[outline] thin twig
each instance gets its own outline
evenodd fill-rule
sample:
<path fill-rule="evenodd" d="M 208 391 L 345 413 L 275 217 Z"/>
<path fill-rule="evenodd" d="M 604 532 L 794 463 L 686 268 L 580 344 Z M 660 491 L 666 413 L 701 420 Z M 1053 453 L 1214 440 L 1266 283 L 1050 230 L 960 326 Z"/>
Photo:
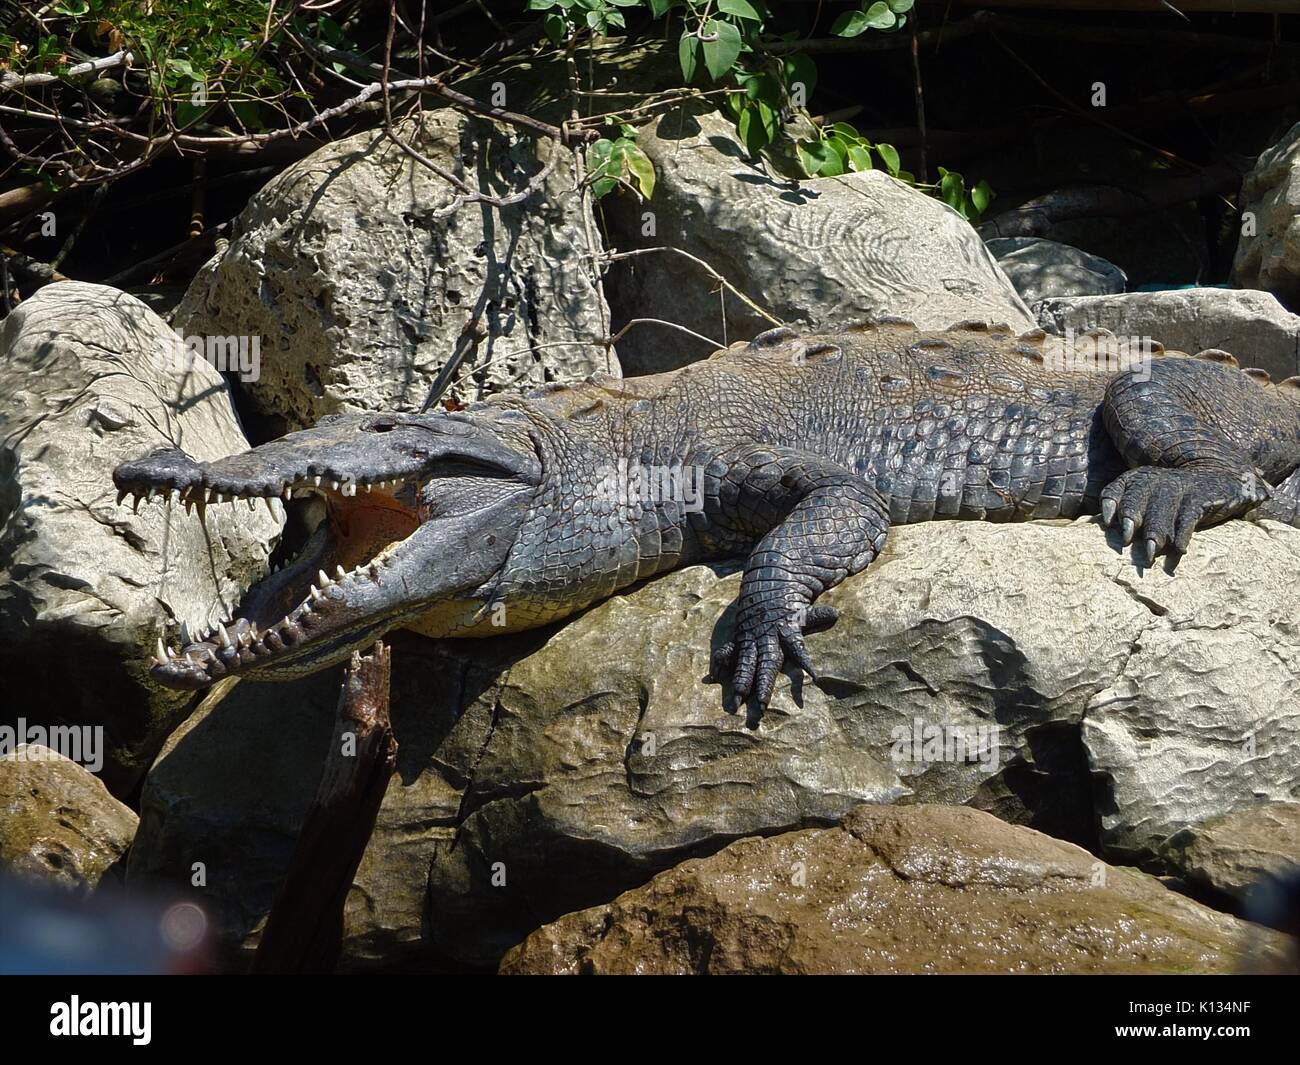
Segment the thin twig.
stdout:
<path fill-rule="evenodd" d="M 669 252 L 683 256 L 699 266 L 723 287 L 732 293 L 759 315 L 774 325 L 782 325 L 782 320 L 767 311 L 744 293 L 729 282 L 716 270 L 705 261 L 679 248 L 663 246 L 619 252 L 602 253 L 599 258 L 604 262 L 612 262 L 658 252 Z"/>

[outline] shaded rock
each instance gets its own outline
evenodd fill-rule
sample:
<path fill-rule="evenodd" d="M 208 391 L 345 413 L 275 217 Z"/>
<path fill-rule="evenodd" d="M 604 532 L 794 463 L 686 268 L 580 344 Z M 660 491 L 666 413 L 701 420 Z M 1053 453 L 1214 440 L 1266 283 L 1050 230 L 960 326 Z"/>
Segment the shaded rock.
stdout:
<path fill-rule="evenodd" d="M 1240 287 L 1264 289 L 1275 294 L 1291 308 L 1300 308 L 1300 124 L 1297 124 L 1276 144 L 1261 154 L 1243 183 L 1241 199 L 1243 220 L 1250 214 L 1253 232 L 1241 232 L 1232 268 L 1232 282 Z"/>
<path fill-rule="evenodd" d="M 1 720 L 105 726 L 108 751 L 103 779 L 120 796 L 131 789 L 193 701 L 193 696 L 158 687 L 147 674 L 158 636 L 182 622 L 205 629 L 229 614 L 250 582 L 262 576 L 281 524 L 265 512 L 213 506 L 204 526 L 178 506 L 154 503 L 133 514 L 130 505 L 118 506 L 111 474 L 117 463 L 163 445 L 178 446 L 203 461 L 247 448 L 221 375 L 201 358 L 188 366 L 175 357 L 175 336 L 156 315 L 132 297 L 103 286 L 67 282 L 45 286 L 4 320 L 0 339 L 0 673 L 7 682 Z"/>
<path fill-rule="evenodd" d="M 617 361 L 598 342 L 608 335 L 607 310 L 589 268 L 588 227 L 595 227 L 573 188 L 572 162 L 566 151 L 546 181 L 524 203 L 499 209 L 457 200 L 457 190 L 376 131 L 337 141 L 287 169 L 253 197 L 237 219 L 229 246 L 199 273 L 174 317 L 184 334 L 260 336 L 261 376 L 247 386 L 256 408 L 284 428 L 301 428 L 337 411 L 365 409 L 418 410 L 452 353 L 471 345 L 459 375 L 476 366 L 481 370 L 454 391 L 462 401 L 511 386 L 580 378 L 596 370 L 618 374 Z M 471 187 L 499 197 L 521 190 L 543 167 L 532 141 L 503 128 L 446 110 L 427 113 L 415 148 Z"/>
<path fill-rule="evenodd" d="M 642 131 L 639 141 L 656 166 L 655 196 L 645 204 L 612 194 L 602 202 L 612 241 L 620 252 L 668 246 L 701 259 L 780 321 L 824 328 L 845 325 L 872 315 L 899 315 L 926 327 L 945 327 L 968 317 L 1006 322 L 1019 331 L 1033 326 L 1033 318 L 972 227 L 949 207 L 877 171 L 797 182 L 771 176 L 746 161 L 732 125 L 720 115 L 673 111 Z M 724 344 L 751 338 L 772 324 L 718 285 L 698 264 L 671 251 L 640 255 L 613 267 L 607 284 L 616 328 L 634 318 L 657 318 L 678 324 Z M 642 324 L 631 329 L 619 343 L 620 359 L 628 373 L 649 373 L 675 368 L 709 355 L 711 346 L 664 327 Z"/>
<path fill-rule="evenodd" d="M 14 751 L 0 756 L 0 870 L 82 891 L 92 890 L 107 871 L 124 856 L 136 831 L 138 819 L 133 811 L 112 797 L 102 782 L 77 763 L 47 748 L 22 744 Z"/>
<path fill-rule="evenodd" d="M 1099 862 L 1082 849 L 971 809 L 922 805 L 909 807 L 859 807 L 837 827 L 740 840 L 710 858 L 688 861 L 605 905 L 567 915 L 535 932 L 503 958 L 501 972 L 509 974 L 639 973 L 644 974 L 758 973 L 861 974 L 948 973 L 1223 973 L 1235 971 L 1249 946 L 1282 956 L 1284 940 L 1172 893 L 1152 878 Z"/>
<path fill-rule="evenodd" d="M 1117 294 L 1125 291 L 1127 279 L 1123 271 L 1105 259 L 1055 241 L 1036 238 L 1014 237 L 989 239 L 985 244 L 1025 302 L 1032 307 L 1045 298 Z"/>
<path fill-rule="evenodd" d="M 1278 380 L 1300 373 L 1300 317 L 1285 310 L 1274 296 L 1264 292 L 1207 288 L 1187 289 L 1045 300 L 1038 308 L 1041 326 L 1053 332 L 1064 333 L 1066 329 L 1106 328 L 1122 337 L 1149 338 L 1163 343 L 1166 347 L 1193 353 L 1212 347 L 1232 352 L 1243 367 L 1262 367 Z"/>
<path fill-rule="evenodd" d="M 710 854 L 738 838 L 832 823 L 858 803 L 907 800 L 971 805 L 1091 847 L 1104 841 L 1149 856 L 1178 829 L 1267 796 L 1285 800 L 1300 784 L 1300 722 L 1295 721 L 1300 593 L 1283 561 L 1300 555 L 1300 529 L 1235 523 L 1200 532 L 1173 576 L 1163 568 L 1140 570 L 1093 521 L 1017 525 L 939 523 L 895 529 L 880 560 L 824 597 L 842 615 L 834 628 L 807 637 L 822 680 L 786 676 L 756 732 L 721 710 L 721 689 L 705 680 L 710 650 L 728 638 L 740 574 L 692 566 L 605 602 L 562 626 L 489 641 L 398 640 L 394 657 L 393 719 L 400 760 L 349 901 L 346 964 L 488 966 L 542 922 L 612 898 L 687 858 Z M 254 942 L 324 763 L 339 678 L 334 672 L 284 686 L 241 683 L 218 707 L 203 707 L 171 738 L 146 782 L 128 879 L 188 886 L 192 861 L 205 861 L 210 880 L 202 896 L 232 947 Z M 1247 767 L 1240 746 L 1253 733 L 1260 743 Z M 1145 742 L 1119 742 L 1131 717 Z"/>
<path fill-rule="evenodd" d="M 1164 859 L 1190 883 L 1237 904 L 1244 904 L 1253 889 L 1267 878 L 1276 878 L 1290 871 L 1300 871 L 1300 804 L 1293 802 L 1270 802 L 1248 806 L 1184 830 L 1170 839 L 1163 852 Z"/>

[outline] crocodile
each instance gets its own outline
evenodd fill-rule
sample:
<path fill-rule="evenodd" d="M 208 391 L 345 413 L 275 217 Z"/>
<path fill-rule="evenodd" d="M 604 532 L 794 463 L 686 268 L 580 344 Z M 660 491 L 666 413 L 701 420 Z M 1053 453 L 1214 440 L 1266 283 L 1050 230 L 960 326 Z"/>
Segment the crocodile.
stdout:
<path fill-rule="evenodd" d="M 433 637 L 483 637 L 545 625 L 671 569 L 711 560 L 745 559 L 731 638 L 711 659 L 730 712 L 747 703 L 760 717 L 788 660 L 817 680 L 803 633 L 836 620 L 817 597 L 878 557 L 891 525 L 935 519 L 1030 520 L 1095 514 L 1140 566 L 1186 552 L 1195 529 L 1241 516 L 1296 522 L 1300 459 L 1300 377 L 1277 382 L 1216 349 L 1189 356 L 1148 342 L 1136 355 L 1093 331 L 1093 361 L 1075 359 L 1056 337 L 973 321 L 928 331 L 893 317 L 831 332 L 806 333 L 782 325 L 673 372 L 624 380 L 603 374 L 519 396 L 496 396 L 456 411 L 345 413 L 231 457 L 202 463 L 171 447 L 123 464 L 113 473 L 122 506 L 128 495 L 198 508 L 241 500 L 302 499 L 315 527 L 296 558 L 252 587 L 233 616 L 208 633 L 181 632 L 177 649 L 160 640 L 151 673 L 167 686 L 196 689 L 233 674 L 275 682 L 323 669 L 400 626 Z"/>

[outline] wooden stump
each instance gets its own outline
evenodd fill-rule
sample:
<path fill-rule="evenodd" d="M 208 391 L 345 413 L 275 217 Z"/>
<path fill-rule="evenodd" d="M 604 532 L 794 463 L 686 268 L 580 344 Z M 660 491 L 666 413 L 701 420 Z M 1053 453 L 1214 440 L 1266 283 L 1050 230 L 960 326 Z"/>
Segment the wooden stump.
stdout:
<path fill-rule="evenodd" d="M 251 968 L 254 973 L 317 973 L 334 971 L 341 948 L 346 897 L 376 822 L 378 811 L 396 763 L 397 745 L 389 720 L 390 650 L 378 641 L 368 655 L 354 653 L 340 695 L 337 720 L 327 761 L 314 800 L 302 827 L 288 872 L 270 912 Z"/>

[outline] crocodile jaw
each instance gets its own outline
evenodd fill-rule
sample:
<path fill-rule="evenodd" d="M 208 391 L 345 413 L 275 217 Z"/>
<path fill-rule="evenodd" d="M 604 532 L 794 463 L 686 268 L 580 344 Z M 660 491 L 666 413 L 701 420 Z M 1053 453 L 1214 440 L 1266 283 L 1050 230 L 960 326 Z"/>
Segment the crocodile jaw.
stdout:
<path fill-rule="evenodd" d="M 364 416 L 349 416 L 319 430 L 307 430 L 230 459 L 200 465 L 179 451 L 164 451 L 124 465 L 114 473 L 122 502 L 127 495 L 199 507 L 239 501 L 311 498 L 321 520 L 298 558 L 250 589 L 235 616 L 194 639 L 183 625 L 178 649 L 159 642 L 151 674 L 174 689 L 199 689 L 232 674 L 264 680 L 287 680 L 331 666 L 393 629 L 422 616 L 436 616 L 449 634 L 472 624 L 487 609 L 493 580 L 507 559 L 521 520 L 541 478 L 535 455 L 518 440 L 502 441 L 457 421 L 449 443 L 436 415 L 404 437 L 387 430 L 379 442 L 355 431 Z M 344 463 L 365 468 L 355 479 Z M 294 461 L 304 452 L 313 455 L 309 465 Z"/>

